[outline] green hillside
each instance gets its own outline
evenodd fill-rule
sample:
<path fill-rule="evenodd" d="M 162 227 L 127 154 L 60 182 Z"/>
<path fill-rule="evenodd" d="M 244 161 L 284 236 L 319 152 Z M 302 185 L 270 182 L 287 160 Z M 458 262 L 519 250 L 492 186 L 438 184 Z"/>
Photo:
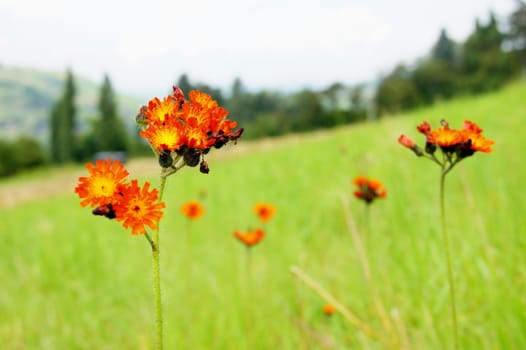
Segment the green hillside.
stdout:
<path fill-rule="evenodd" d="M 523 154 L 526 147 L 526 83 L 515 83 L 501 91 L 479 97 L 463 98 L 372 123 L 255 142 L 240 141 L 238 145 L 212 151 L 208 158 L 211 171 L 207 176 L 186 168 L 168 179 L 165 196 L 166 208 L 161 227 L 161 260 L 166 349 L 221 350 L 373 349 L 436 350 L 453 349 L 446 270 L 438 211 L 439 168 L 431 162 L 418 157 L 397 143 L 398 136 L 405 132 L 421 144 L 423 138 L 414 127 L 426 119 L 436 127 L 444 117 L 457 129 L 466 118 L 479 124 L 495 143 L 492 154 L 477 153 L 459 164 L 446 178 L 446 209 L 457 296 L 461 350 L 526 349 L 526 203 L 524 199 L 526 171 Z M 9 349 L 153 349 L 154 329 L 150 247 L 144 237 L 130 235 L 119 223 L 91 215 L 88 208 L 81 208 L 73 189 L 79 174 L 86 174 L 85 169 L 71 167 L 0 181 L 0 197 L 17 197 L 28 191 L 36 198 L 0 208 L 0 287 L 0 344 Z M 326 301 L 290 274 L 290 266 L 298 266 L 314 278 L 358 318 L 377 333 L 380 339 L 367 335 L 338 312 L 329 317 L 321 312 Z M 388 190 L 387 198 L 371 204 L 368 225 L 364 222 L 364 204 L 353 197 L 352 179 L 358 175 L 379 178 Z M 246 249 L 232 237 L 233 230 L 245 230 L 263 225 L 267 237 L 252 249 L 249 264 Z M 129 162 L 130 175 L 158 185 L 156 160 L 150 159 Z M 201 199 L 207 211 L 198 221 L 190 222 L 180 214 L 179 207 L 188 200 Z M 268 224 L 258 223 L 251 206 L 258 201 L 273 203 L 278 211 Z M 45 197 L 40 196 L 48 181 L 55 182 L 56 190 Z"/>
<path fill-rule="evenodd" d="M 0 66 L 0 117 L 0 138 L 11 138 L 20 135 L 29 135 L 47 143 L 49 112 L 51 107 L 62 91 L 65 72 L 49 72 L 26 68 Z M 79 109 L 78 121 L 80 130 L 84 130 L 89 119 L 97 115 L 97 105 L 99 90 L 98 84 L 81 77 L 76 76 L 75 81 L 77 89 L 77 97 L 76 102 Z M 144 101 L 128 96 L 118 95 L 118 105 L 120 114 L 127 119 L 127 124 L 131 126 L 137 109 Z"/>

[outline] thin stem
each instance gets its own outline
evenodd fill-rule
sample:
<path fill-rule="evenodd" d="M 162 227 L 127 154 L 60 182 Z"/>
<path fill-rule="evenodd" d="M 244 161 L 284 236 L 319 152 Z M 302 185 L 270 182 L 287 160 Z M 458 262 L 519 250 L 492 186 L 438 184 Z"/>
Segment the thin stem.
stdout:
<path fill-rule="evenodd" d="M 451 311 L 453 324 L 454 350 L 459 348 L 458 332 L 457 317 L 456 306 L 455 289 L 453 276 L 451 262 L 451 257 L 449 247 L 449 241 L 446 227 L 445 216 L 445 208 L 444 193 L 445 177 L 447 174 L 453 167 L 457 163 L 452 163 L 449 168 L 442 171 L 440 181 L 440 199 L 441 221 L 443 239 L 447 265 L 448 277 L 450 294 L 451 304 Z"/>
<path fill-rule="evenodd" d="M 290 269 L 291 273 L 302 281 L 314 291 L 328 303 L 334 306 L 343 316 L 346 319 L 353 325 L 360 330 L 366 335 L 370 338 L 375 339 L 380 338 L 377 332 L 371 329 L 371 327 L 352 313 L 350 310 L 341 303 L 331 294 L 322 287 L 318 282 L 313 279 L 299 268 L 293 265 Z"/>
<path fill-rule="evenodd" d="M 159 228 L 159 223 L 154 231 L 153 241 L 151 242 L 152 250 L 153 283 L 154 294 L 156 314 L 156 350 L 163 350 L 163 322 L 162 307 L 161 290 L 160 267 L 160 262 L 159 255 L 160 251 Z M 161 176 L 159 191 L 159 202 L 162 201 L 166 180 L 166 176 Z"/>

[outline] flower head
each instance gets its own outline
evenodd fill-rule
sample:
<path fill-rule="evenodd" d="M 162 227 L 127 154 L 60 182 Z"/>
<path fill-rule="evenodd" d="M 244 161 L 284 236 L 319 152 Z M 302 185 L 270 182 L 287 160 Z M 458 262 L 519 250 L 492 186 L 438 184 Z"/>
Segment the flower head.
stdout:
<path fill-rule="evenodd" d="M 80 204 L 84 207 L 88 205 L 92 207 L 103 206 L 117 202 L 119 199 L 119 193 L 124 180 L 127 176 L 128 172 L 120 161 L 107 159 L 108 160 L 97 160 L 94 167 L 92 163 L 87 163 L 86 166 L 90 176 L 86 177 L 80 177 L 75 191 L 82 200 Z"/>
<path fill-rule="evenodd" d="M 160 152 L 168 151 L 168 153 L 179 150 L 185 142 L 184 126 L 181 122 L 175 119 L 167 119 L 162 122 L 158 120 L 151 121 L 148 126 L 148 128 L 140 132 L 140 135 L 146 139 L 151 144 L 153 148 Z"/>
<path fill-rule="evenodd" d="M 130 184 L 125 188 L 122 200 L 118 203 L 114 205 L 115 215 L 117 221 L 123 221 L 123 227 L 132 229 L 132 235 L 142 234 L 146 233 L 146 226 L 153 230 L 156 228 L 163 214 L 162 210 L 165 206 L 164 202 L 158 202 L 158 193 L 157 189 L 149 190 L 150 183 L 146 182 L 141 189 L 136 180 L 132 180 Z"/>
<path fill-rule="evenodd" d="M 264 231 L 260 228 L 256 228 L 256 229 L 243 232 L 238 231 L 234 231 L 233 236 L 248 247 L 251 247 L 257 244 L 263 239 L 265 235 Z"/>
<path fill-rule="evenodd" d="M 441 147 L 449 147 L 458 145 L 462 140 L 461 133 L 457 130 L 451 129 L 448 127 L 443 127 L 432 131 L 428 136 L 427 141 L 433 144 L 435 144 Z"/>
<path fill-rule="evenodd" d="M 192 220 L 196 220 L 204 214 L 205 209 L 204 207 L 200 202 L 196 201 L 189 201 L 182 205 L 180 209 L 183 214 L 187 217 Z"/>
<path fill-rule="evenodd" d="M 172 173 L 184 165 L 194 167 L 201 162 L 200 171 L 207 174 L 209 170 L 203 157 L 212 147 L 219 148 L 230 141 L 235 141 L 243 134 L 243 129 L 232 130 L 237 126 L 236 122 L 227 119 L 228 111 L 219 105 L 209 94 L 196 90 L 189 92 L 189 100 L 184 101 L 184 94 L 180 88 L 174 86 L 174 92 L 161 100 L 157 97 L 150 100 L 147 105 L 142 107 L 140 112 L 136 119 L 142 130 L 140 134 L 147 140 L 163 159 L 159 162 L 164 168 L 170 167 L 174 169 Z M 169 163 L 168 167 L 163 165 Z"/>
<path fill-rule="evenodd" d="M 426 135 L 426 139 L 425 152 L 433 156 L 428 158 L 440 163 L 434 155 L 437 148 L 440 148 L 447 156 L 447 162 L 454 163 L 464 158 L 472 155 L 476 152 L 490 153 L 492 150 L 491 146 L 494 144 L 494 141 L 487 139 L 482 135 L 483 129 L 473 122 L 468 120 L 464 121 L 462 129 L 451 129 L 448 122 L 442 119 L 440 128 L 433 130 L 428 122 L 424 122 L 417 127 L 418 131 Z M 402 145 L 413 150 L 418 147 L 406 135 L 401 135 L 398 140 Z M 424 153 L 414 152 L 420 156 Z"/>
<path fill-rule="evenodd" d="M 257 203 L 253 206 L 253 210 L 256 214 L 261 222 L 265 223 L 270 221 L 276 211 L 276 207 L 271 204 L 265 203 Z"/>
<path fill-rule="evenodd" d="M 364 200 L 368 205 L 372 202 L 377 198 L 386 198 L 387 194 L 387 191 L 379 180 L 374 179 L 370 179 L 363 176 L 359 176 L 354 179 L 353 182 L 357 187 L 358 185 L 358 190 L 354 191 L 354 195 L 358 198 Z"/>

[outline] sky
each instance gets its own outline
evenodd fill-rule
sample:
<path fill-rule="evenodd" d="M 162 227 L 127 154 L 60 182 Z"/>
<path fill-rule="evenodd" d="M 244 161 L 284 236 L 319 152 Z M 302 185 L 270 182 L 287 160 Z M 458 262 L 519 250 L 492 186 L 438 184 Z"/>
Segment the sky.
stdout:
<path fill-rule="evenodd" d="M 462 42 L 472 32 L 476 17 L 486 23 L 491 9 L 502 22 L 516 8 L 515 0 L 359 0 L 225 0 L 173 1 L 155 0 L 144 1 L 126 0 L 0 0 L 0 64 L 7 66 L 22 66 L 62 72 L 69 68 L 76 74 L 99 83 L 107 73 L 117 91 L 140 97 L 164 96 L 182 73 L 188 74 L 191 83 L 202 82 L 227 90 L 237 76 L 249 90 L 272 89 L 288 91 L 304 88 L 323 88 L 337 81 L 349 85 L 376 80 L 382 74 L 386 74 L 399 62 L 411 63 L 427 54 L 438 38 L 441 28 L 445 28 L 452 39 Z"/>

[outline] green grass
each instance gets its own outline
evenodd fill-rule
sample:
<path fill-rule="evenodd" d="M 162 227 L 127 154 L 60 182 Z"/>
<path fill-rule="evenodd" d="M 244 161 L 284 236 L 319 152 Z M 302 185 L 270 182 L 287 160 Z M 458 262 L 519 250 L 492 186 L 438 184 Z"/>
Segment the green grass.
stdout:
<path fill-rule="evenodd" d="M 361 226 L 364 206 L 352 197 L 352 178 L 361 174 L 382 179 L 389 192 L 386 200 L 372 204 L 370 229 L 362 237 L 378 294 L 390 315 L 399 315 L 395 334 L 407 334 L 406 349 L 452 349 L 452 339 L 447 279 L 438 212 L 438 167 L 398 145 L 396 139 L 403 132 L 422 142 L 414 127 L 424 119 L 436 126 L 444 117 L 456 128 L 467 118 L 483 126 L 485 136 L 496 141 L 493 154 L 477 154 L 461 163 L 446 179 L 446 210 L 455 277 L 462 349 L 526 349 L 526 205 L 524 199 L 526 171 L 522 154 L 526 146 L 526 84 L 516 83 L 499 92 L 476 98 L 464 98 L 375 123 L 294 137 L 237 146 L 247 152 L 220 150 L 209 158 L 211 173 L 205 176 L 190 168 L 168 179 L 165 216 L 161 224 L 161 259 L 166 349 L 294 349 L 353 348 L 386 349 L 385 344 L 368 338 L 337 314 L 329 318 L 322 314 L 323 299 L 290 274 L 292 264 L 301 267 L 376 331 L 386 334 L 361 268 L 358 252 L 346 224 L 341 197 L 345 198 L 355 221 Z M 80 207 L 71 187 L 70 193 L 0 210 L 0 344 L 6 349 L 150 349 L 153 341 L 154 312 L 151 285 L 151 254 L 145 238 L 131 235 L 116 222 L 91 216 L 88 209 Z M 232 238 L 232 230 L 258 226 L 250 207 L 258 200 L 273 203 L 279 211 L 266 228 L 267 238 L 252 250 L 252 276 L 247 281 L 244 248 Z M 205 192 L 206 213 L 199 221 L 188 223 L 179 212 L 179 206 Z M 147 180 L 157 183 L 155 166 Z M 225 158 L 219 154 L 233 152 Z"/>

